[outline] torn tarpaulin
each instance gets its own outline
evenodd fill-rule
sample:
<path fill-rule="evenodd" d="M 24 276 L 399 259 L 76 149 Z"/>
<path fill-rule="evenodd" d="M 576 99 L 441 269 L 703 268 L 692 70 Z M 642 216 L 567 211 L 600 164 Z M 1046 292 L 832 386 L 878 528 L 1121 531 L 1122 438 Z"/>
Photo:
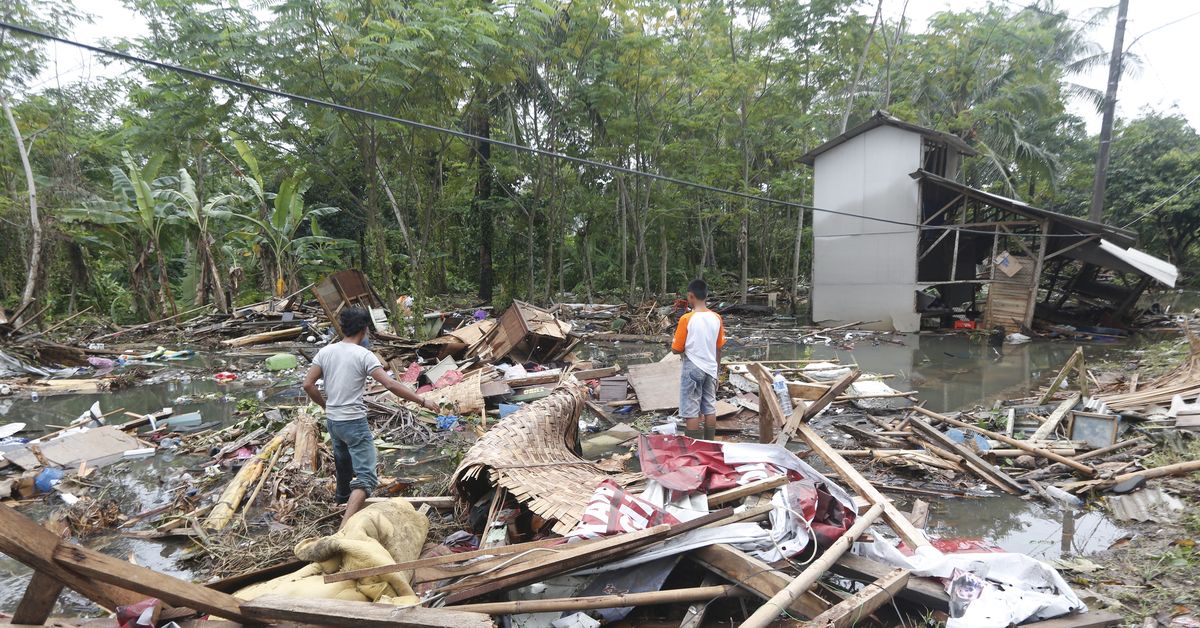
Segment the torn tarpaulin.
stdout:
<path fill-rule="evenodd" d="M 1085 612 L 1087 608 L 1057 571 L 1048 565 L 1028 555 L 987 551 L 974 551 L 959 553 L 945 553 L 932 546 L 917 548 L 913 554 L 907 556 L 891 544 L 878 540 L 871 543 L 855 543 L 852 552 L 895 566 L 909 569 L 913 575 L 951 579 L 957 569 L 961 578 L 970 573 L 982 578 L 985 584 L 979 592 L 972 590 L 973 598 L 960 600 L 959 616 L 949 618 L 947 628 L 1000 628 L 1030 620 L 1043 620 L 1074 612 Z"/>
<path fill-rule="evenodd" d="M 677 518 L 648 501 L 627 492 L 611 479 L 605 479 L 599 484 L 585 508 L 578 524 L 567 536 L 588 539 L 613 534 L 639 531 L 660 524 L 668 524 L 673 525 L 681 523 Z"/>

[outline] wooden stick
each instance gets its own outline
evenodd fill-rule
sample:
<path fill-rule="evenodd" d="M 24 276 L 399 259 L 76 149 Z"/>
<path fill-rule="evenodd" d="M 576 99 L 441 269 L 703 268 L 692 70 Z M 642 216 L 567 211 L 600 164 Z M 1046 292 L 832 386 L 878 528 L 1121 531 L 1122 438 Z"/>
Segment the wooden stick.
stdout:
<path fill-rule="evenodd" d="M 848 373 L 831 386 L 829 390 L 817 400 L 807 406 L 802 414 L 798 417 L 794 414 L 788 426 L 789 431 L 794 431 L 793 424 L 808 421 L 836 399 L 840 395 L 863 373 L 856 369 Z"/>
<path fill-rule="evenodd" d="M 909 424 L 912 428 L 926 438 L 935 441 L 942 447 L 949 448 L 964 459 L 964 463 L 977 473 L 981 477 L 998 488 L 1011 494 L 1022 494 L 1026 491 L 1018 482 L 1003 472 L 997 469 L 970 449 L 953 441 L 947 436 L 923 420 L 913 418 Z"/>
<path fill-rule="evenodd" d="M 786 587 L 760 607 L 741 624 L 741 628 L 764 628 L 770 624 L 791 605 L 793 601 L 809 589 L 856 540 L 882 515 L 884 507 L 882 503 L 876 503 L 864 514 L 857 518 L 853 525 Z"/>
<path fill-rule="evenodd" d="M 266 595 L 242 604 L 243 612 L 258 624 L 289 622 L 297 622 L 290 625 L 355 626 L 398 628 L 492 628 L 493 622 L 489 616 L 446 608 L 428 608 L 417 606 L 403 607 L 389 604 L 330 599 L 316 599 L 300 598 L 277 595 Z"/>
<path fill-rule="evenodd" d="M 1037 404 L 1040 405 L 1047 403 L 1052 396 L 1059 390 L 1063 382 L 1067 377 L 1072 369 L 1082 362 L 1083 356 L 1082 347 L 1078 347 L 1066 362 L 1055 377 L 1045 393 L 1039 397 Z"/>
<path fill-rule="evenodd" d="M 738 585 L 764 600 L 770 599 L 785 588 L 791 578 L 763 561 L 727 544 L 715 544 L 694 550 L 687 555 L 702 567 Z M 830 605 L 812 592 L 807 592 L 789 606 L 789 611 L 802 617 L 814 617 L 825 611 Z"/>
<path fill-rule="evenodd" d="M 471 604 L 447 607 L 454 610 L 484 613 L 491 615 L 505 615 L 531 613 L 572 611 L 698 601 L 702 601 L 747 594 L 735 585 L 718 585 L 712 586 L 634 593 L 592 596 Z"/>
<path fill-rule="evenodd" d="M 1140 477 L 1147 479 L 1151 479 L 1175 475 L 1180 475 L 1200 471 L 1200 460 L 1193 460 L 1174 464 L 1151 468 L 1140 471 L 1126 473 L 1113 478 L 1112 483 L 1118 483 L 1135 478 Z"/>
<path fill-rule="evenodd" d="M 936 420 L 965 429 L 974 431 L 994 440 L 1002 442 L 1027 452 L 1068 466 L 1087 477 L 1094 477 L 1096 473 L 1095 469 L 1070 458 L 1052 452 L 1052 451 L 1029 445 L 1027 442 L 1011 438 L 995 432 L 990 431 L 968 423 L 947 417 L 921 407 L 914 407 L 918 412 Z"/>
<path fill-rule="evenodd" d="M 853 490 L 873 504 L 882 504 L 884 508 L 883 514 L 884 518 L 902 540 L 911 548 L 930 545 L 924 534 L 911 524 L 907 517 L 852 465 L 838 454 L 820 435 L 807 424 L 801 424 L 796 431 L 797 435 L 850 485 Z"/>
<path fill-rule="evenodd" d="M 47 334 L 61 327 L 70 321 L 79 316 L 92 310 L 94 306 L 88 306 L 88 307 L 73 314 L 40 333 Z"/>
<path fill-rule="evenodd" d="M 769 371 L 760 364 L 754 363 L 747 366 L 748 370 L 755 378 L 759 386 L 759 397 L 760 403 L 758 439 L 760 443 L 770 443 L 774 438 L 774 431 L 776 427 L 782 427 L 786 418 L 783 413 L 782 407 L 773 387 L 773 379 Z M 795 409 L 792 416 L 796 415 Z"/>
<path fill-rule="evenodd" d="M 161 324 L 197 311 L 211 307 L 210 305 L 203 305 L 162 319 L 145 323 L 122 329 L 112 333 L 89 339 L 90 342 L 96 342 L 114 337 L 129 332 L 134 331 Z"/>

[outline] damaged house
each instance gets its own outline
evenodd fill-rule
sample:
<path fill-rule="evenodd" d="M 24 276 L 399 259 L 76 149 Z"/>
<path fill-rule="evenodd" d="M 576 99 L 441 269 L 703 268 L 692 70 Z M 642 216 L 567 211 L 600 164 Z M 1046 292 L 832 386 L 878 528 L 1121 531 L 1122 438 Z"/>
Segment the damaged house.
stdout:
<path fill-rule="evenodd" d="M 984 328 L 1002 327 L 1009 331 L 1031 326 L 1035 315 L 1050 321 L 1116 325 L 1129 316 L 1142 292 L 1155 283 L 1173 288 L 1178 270 L 1171 264 L 1135 249 L 1136 233 L 1028 205 L 1022 202 L 960 184 L 961 158 L 977 154 L 958 137 L 899 120 L 881 111 L 870 119 L 808 152 L 801 160 L 814 168 L 814 206 L 831 211 L 813 212 L 814 251 L 811 303 L 814 322 L 864 322 L 869 327 L 909 332 L 925 326 L 943 326 L 951 316 L 965 315 Z"/>

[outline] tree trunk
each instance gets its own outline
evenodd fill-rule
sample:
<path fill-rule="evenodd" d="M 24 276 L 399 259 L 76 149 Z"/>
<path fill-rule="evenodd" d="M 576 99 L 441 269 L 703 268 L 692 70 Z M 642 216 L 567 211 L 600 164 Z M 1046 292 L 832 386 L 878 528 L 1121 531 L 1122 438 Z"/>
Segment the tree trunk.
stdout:
<path fill-rule="evenodd" d="M 1119 5 L 1105 97 L 1100 138 L 1089 217 L 1091 221 L 1100 222 L 1102 218 L 1107 174 L 1119 79 L 1122 71 L 1123 53 L 1123 43 L 1128 11 L 1129 0 L 1120 0 Z"/>
<path fill-rule="evenodd" d="M 855 94 L 868 53 L 881 16 L 882 6 L 883 0 L 879 0 L 875 14 L 861 55 L 852 81 L 848 89 L 846 107 L 842 117 L 841 128 L 843 134 L 847 130 L 848 121 L 852 111 Z"/>
<path fill-rule="evenodd" d="M 791 289 L 792 309 L 794 315 L 798 310 L 798 296 L 800 280 L 800 266 L 804 225 L 804 212 L 803 208 L 798 208 L 796 233 L 792 263 L 792 274 Z"/>
<path fill-rule="evenodd" d="M 472 202 L 472 214 L 477 217 L 479 228 L 479 281 L 478 298 L 484 303 L 491 303 L 494 293 L 493 248 L 494 242 L 494 212 L 491 199 L 494 179 L 490 161 L 491 151 L 491 143 L 487 141 L 475 141 L 475 147 L 477 162 L 477 177 L 474 196 Z M 490 106 L 487 89 L 481 80 L 476 86 L 472 115 L 471 129 L 474 134 L 486 139 L 490 138 Z"/>
<path fill-rule="evenodd" d="M 41 266 L 42 229 L 38 209 L 36 184 L 24 140 L 14 116 L 7 96 L 0 92 L 0 104 L 11 128 L 26 180 L 31 227 L 28 272 L 18 309 L 25 309 L 34 299 L 34 295 L 38 288 Z"/>
<path fill-rule="evenodd" d="M 660 242 L 660 275 L 661 285 L 660 294 L 664 297 L 669 294 L 668 289 L 668 247 L 665 227 L 660 226 L 659 232 Z"/>

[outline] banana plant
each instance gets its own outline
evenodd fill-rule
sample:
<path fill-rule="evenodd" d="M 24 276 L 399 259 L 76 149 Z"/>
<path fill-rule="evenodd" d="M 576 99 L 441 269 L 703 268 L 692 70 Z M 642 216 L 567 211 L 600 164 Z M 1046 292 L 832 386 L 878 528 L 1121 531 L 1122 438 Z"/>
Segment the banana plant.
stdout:
<path fill-rule="evenodd" d="M 248 214 L 236 213 L 231 215 L 256 227 L 258 232 L 250 235 L 256 239 L 256 243 L 268 250 L 274 263 L 272 268 L 275 296 L 282 297 L 287 289 L 296 290 L 299 286 L 298 276 L 302 267 L 312 262 L 312 253 L 322 246 L 335 248 L 348 245 L 352 242 L 323 235 L 315 219 L 337 212 L 337 207 L 309 207 L 305 206 L 304 193 L 309 185 L 304 175 L 297 175 L 283 180 L 275 193 L 262 192 L 261 182 L 248 177 L 252 193 L 262 202 L 271 201 L 266 217 L 262 218 Z M 310 224 L 311 235 L 296 237 L 298 233 L 305 224 Z"/>
<path fill-rule="evenodd" d="M 122 152 L 123 169 L 118 166 L 111 166 L 113 200 L 100 200 L 81 207 L 63 210 L 60 215 L 64 221 L 85 224 L 96 229 L 95 235 L 107 243 L 110 249 L 124 249 L 128 257 L 132 292 L 141 298 L 141 308 L 149 312 L 155 309 L 160 316 L 178 313 L 168 277 L 164 247 L 168 227 L 179 222 L 178 191 L 172 188 L 180 181 L 174 177 L 157 177 L 163 161 L 162 155 L 153 157 L 145 164 L 139 166 L 128 152 Z M 157 304 L 153 306 L 145 297 L 156 294 Z"/>
<path fill-rule="evenodd" d="M 213 300 L 220 311 L 225 312 L 229 310 L 229 304 L 225 294 L 221 274 L 213 250 L 213 240 L 210 221 L 228 217 L 234 214 L 225 208 L 237 200 L 239 196 L 232 194 L 224 194 L 216 196 L 204 202 L 199 198 L 194 181 L 186 169 L 180 168 L 178 175 L 179 185 L 177 190 L 169 190 L 170 195 L 177 199 L 183 217 L 189 225 L 192 232 L 196 254 L 195 262 L 197 275 L 196 290 L 194 305 L 203 305 L 209 292 L 213 294 Z"/>

